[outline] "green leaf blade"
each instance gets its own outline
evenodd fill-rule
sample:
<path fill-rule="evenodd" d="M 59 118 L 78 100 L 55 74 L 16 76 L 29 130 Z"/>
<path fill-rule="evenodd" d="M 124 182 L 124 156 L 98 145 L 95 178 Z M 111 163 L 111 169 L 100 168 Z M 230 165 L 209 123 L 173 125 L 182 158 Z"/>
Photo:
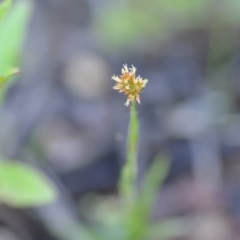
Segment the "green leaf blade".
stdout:
<path fill-rule="evenodd" d="M 3 18 L 4 18 L 10 8 L 12 4 L 12 0 L 6 0 L 1 3 L 0 4 L 0 25 Z"/>
<path fill-rule="evenodd" d="M 30 13 L 31 5 L 28 1 L 17 1 L 12 7 L 4 18 L 0 25 L 0 75 L 3 76 L 7 74 L 9 70 L 15 67 L 18 63 L 19 58 L 22 44 L 29 14 Z"/>
<path fill-rule="evenodd" d="M 56 198 L 56 191 L 50 183 L 41 173 L 34 169 L 22 163 L 2 161 L 0 164 L 0 201 L 14 207 L 30 207 L 37 206 L 50 203 Z"/>
<path fill-rule="evenodd" d="M 153 204 L 156 196 L 164 181 L 168 172 L 169 166 L 169 160 L 165 159 L 162 157 L 157 157 L 154 161 L 148 172 L 143 180 L 141 191 L 138 197 L 134 203 L 128 211 L 127 217 L 124 221 L 128 230 L 129 238 L 132 240 L 139 240 L 145 235 L 148 230 L 149 224 L 149 217 L 151 210 Z"/>

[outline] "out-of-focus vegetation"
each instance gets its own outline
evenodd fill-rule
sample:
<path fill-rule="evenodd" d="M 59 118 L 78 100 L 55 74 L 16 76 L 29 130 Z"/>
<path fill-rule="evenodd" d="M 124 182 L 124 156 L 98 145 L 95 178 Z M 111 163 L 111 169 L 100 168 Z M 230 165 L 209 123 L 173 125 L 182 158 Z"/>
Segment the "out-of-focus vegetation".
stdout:
<path fill-rule="evenodd" d="M 23 240 L 79 240 L 146 240 L 184 239 L 205 240 L 226 240 L 239 239 L 240 213 L 240 166 L 239 162 L 240 156 L 240 85 L 239 76 L 240 50 L 239 46 L 240 12 L 240 0 L 232 0 L 48 0 L 17 1 L 5 0 L 0 5 L 0 92 L 3 102 L 0 111 L 0 161 L 0 202 L 14 208 L 24 209 L 18 215 L 22 217 L 31 230 L 30 237 Z M 136 109 L 131 109 L 128 138 L 126 133 L 129 113 L 120 96 L 111 91 L 111 75 L 120 69 L 123 63 L 135 65 L 140 73 L 148 78 L 149 82 L 142 95 L 142 104 L 138 106 L 139 120 Z M 52 202 L 56 194 L 56 188 L 59 194 L 58 200 L 43 208 L 26 211 L 25 208 Z M 0 222 L 4 214 L 0 204 Z M 29 166 L 30 161 L 38 170 Z M 48 181 L 46 176 L 50 176 L 53 181 Z M 29 15 L 32 5 L 34 12 Z M 0 224 L 0 239 L 2 233 Z"/>
<path fill-rule="evenodd" d="M 11 163 L 6 160 L 0 160 L 0 180 L 1 184 L 0 191 L 0 202 L 1 202 L 14 207 L 31 207 L 51 203 L 55 198 L 56 193 L 54 189 L 50 182 L 46 180 L 44 175 L 30 167 L 25 164 L 19 163 Z"/>
<path fill-rule="evenodd" d="M 0 159 L 0 202 L 13 207 L 31 207 L 48 203 L 54 200 L 56 195 L 55 189 L 51 186 L 50 182 L 46 180 L 44 176 L 29 166 L 20 162 L 16 163 L 9 160 Z M 21 1 L 13 4 L 12 0 L 5 0 L 0 5 L 0 75 L 1 95 L 4 95 L 6 89 L 5 85 L 14 75 L 18 73 L 17 66 L 18 68 L 21 50 L 26 27 L 30 12 L 30 3 L 26 1 Z"/>
<path fill-rule="evenodd" d="M 164 1 L 152 0 L 147 2 L 143 0 L 132 0 L 130 1 L 119 1 L 112 3 L 110 2 L 105 10 L 97 18 L 96 27 L 98 32 L 103 39 L 103 43 L 112 50 L 133 49 L 138 49 L 142 46 L 147 47 L 153 44 L 157 44 L 171 38 L 171 36 L 183 30 L 198 30 L 220 28 L 237 27 L 240 22 L 239 11 L 240 13 L 240 4 L 238 0 L 223 1 L 205 0 L 174 0 Z"/>
<path fill-rule="evenodd" d="M 28 16 L 29 14 L 30 7 L 29 3 L 24 1 L 19 3 L 13 4 L 11 0 L 1 2 L 0 17 L 0 46 L 2 50 L 1 52 L 0 67 L 0 73 L 2 77 L 2 82 L 4 77 L 9 78 L 11 74 L 12 69 L 17 67 L 24 35 Z"/>
<path fill-rule="evenodd" d="M 127 185 L 124 189 L 128 189 L 132 191 L 124 191 L 124 193 L 120 195 L 119 199 L 106 199 L 107 202 L 99 207 L 93 206 L 94 210 L 92 213 L 91 220 L 95 222 L 96 227 L 90 227 L 86 230 L 93 240 L 102 240 L 106 239 L 109 240 L 113 239 L 126 240 L 135 240 L 153 238 L 153 239 L 178 237 L 185 233 L 186 229 L 184 222 L 179 220 L 175 219 L 153 223 L 150 223 L 149 219 L 153 203 L 159 188 L 160 188 L 166 176 L 168 169 L 168 161 L 163 157 L 158 157 L 154 162 L 145 178 L 142 180 L 141 189 L 136 189 L 136 176 L 132 169 L 137 167 L 127 160 L 124 170 L 128 169 L 132 173 L 122 175 L 120 182 Z M 174 232 L 171 229 L 176 226 L 178 226 L 178 230 Z M 155 225 L 159 229 L 156 231 Z"/>

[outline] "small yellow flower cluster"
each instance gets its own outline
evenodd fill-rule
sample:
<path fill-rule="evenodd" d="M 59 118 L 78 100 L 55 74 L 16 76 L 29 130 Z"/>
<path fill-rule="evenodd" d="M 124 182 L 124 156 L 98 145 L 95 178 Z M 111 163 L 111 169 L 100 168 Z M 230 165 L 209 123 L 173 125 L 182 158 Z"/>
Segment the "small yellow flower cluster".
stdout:
<path fill-rule="evenodd" d="M 132 68 L 128 68 L 126 64 L 122 66 L 121 75 L 119 76 L 115 76 L 115 74 L 112 78 L 115 82 L 116 80 L 116 85 L 112 88 L 116 90 L 118 90 L 121 94 L 121 92 L 125 94 L 127 96 L 127 100 L 125 104 L 127 106 L 132 102 L 137 101 L 140 105 L 140 95 L 139 95 L 143 89 L 146 85 L 148 81 L 147 79 L 143 79 L 139 76 L 137 77 L 135 76 L 136 72 L 136 69 L 133 65 Z"/>

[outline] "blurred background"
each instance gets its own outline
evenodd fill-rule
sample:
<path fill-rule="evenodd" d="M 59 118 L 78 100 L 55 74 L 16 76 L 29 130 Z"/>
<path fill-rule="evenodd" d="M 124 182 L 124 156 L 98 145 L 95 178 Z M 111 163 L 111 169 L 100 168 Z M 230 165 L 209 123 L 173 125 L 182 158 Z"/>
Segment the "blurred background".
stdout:
<path fill-rule="evenodd" d="M 125 160 L 125 148 L 130 108 L 124 107 L 125 97 L 112 90 L 114 83 L 111 79 L 112 74 L 119 74 L 123 64 L 134 65 L 141 76 L 150 80 L 141 97 L 141 103 L 138 107 L 140 122 L 139 161 L 139 182 L 143 177 L 149 165 L 158 154 L 165 154 L 171 163 L 169 171 L 152 207 L 151 222 L 156 222 L 168 219 L 179 219 L 167 232 L 166 237 L 144 239 L 195 240 L 240 240 L 240 53 L 240 0 L 234 0 L 94 0 L 33 0 L 28 3 L 33 5 L 24 39 L 20 64 L 21 73 L 8 88 L 0 110 L 0 144 L 1 154 L 7 158 L 19 160 L 35 166 L 49 178 L 58 190 L 59 196 L 55 202 L 46 206 L 27 209 L 17 209 L 5 206 L 0 206 L 0 240 L 63 240 L 88 239 L 85 235 L 85 225 L 98 225 L 98 222 L 104 221 L 113 226 L 119 211 L 117 189 L 117 184 L 121 167 Z M 123 239 L 117 231 L 108 230 L 108 239 Z"/>

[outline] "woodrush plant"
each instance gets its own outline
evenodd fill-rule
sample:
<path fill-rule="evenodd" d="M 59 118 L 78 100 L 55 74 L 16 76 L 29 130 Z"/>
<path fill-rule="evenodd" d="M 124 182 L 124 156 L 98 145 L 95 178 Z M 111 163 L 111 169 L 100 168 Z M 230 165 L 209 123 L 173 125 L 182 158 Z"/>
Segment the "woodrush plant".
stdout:
<path fill-rule="evenodd" d="M 125 94 L 127 98 L 125 105 L 130 107 L 130 114 L 128 130 L 126 153 L 126 161 L 123 166 L 121 172 L 118 186 L 120 203 L 115 210 L 107 211 L 107 209 L 100 212 L 100 227 L 87 229 L 89 240 L 130 240 L 153 239 L 162 239 L 165 237 L 173 237 L 177 236 L 182 232 L 182 228 L 179 228 L 179 223 L 174 220 L 154 223 L 150 223 L 150 214 L 156 195 L 159 190 L 168 171 L 169 163 L 163 156 L 158 156 L 154 161 L 140 185 L 139 190 L 137 187 L 137 176 L 138 172 L 137 165 L 139 133 L 139 123 L 136 103 L 140 103 L 140 94 L 149 81 L 140 77 L 141 76 L 136 77 L 136 69 L 133 65 L 130 69 L 124 64 L 119 76 L 114 75 L 112 79 L 117 83 L 113 88 L 121 93 Z M 174 226 L 175 231 L 171 231 Z"/>
<path fill-rule="evenodd" d="M 124 105 L 129 106 L 131 103 L 130 110 L 130 116 L 128 136 L 127 154 L 126 159 L 126 163 L 123 168 L 121 174 L 119 185 L 119 190 L 121 195 L 124 199 L 133 200 L 136 193 L 135 183 L 137 176 L 137 158 L 139 130 L 139 125 L 136 106 L 136 102 L 140 103 L 140 95 L 141 91 L 145 88 L 148 81 L 147 79 L 143 79 L 139 76 L 137 77 L 135 76 L 136 72 L 136 69 L 133 65 L 132 68 L 128 68 L 127 65 L 123 65 L 120 76 L 113 76 L 112 78 L 117 84 L 112 88 L 122 93 L 123 93 L 127 96 L 127 100 Z"/>
<path fill-rule="evenodd" d="M 138 192 L 136 184 L 138 171 L 137 169 L 138 161 L 137 163 L 139 134 L 139 124 L 136 103 L 140 103 L 140 94 L 147 84 L 148 80 L 136 75 L 136 68 L 133 66 L 129 69 L 126 64 L 123 67 L 119 76 L 113 76 L 112 78 L 116 83 L 113 89 L 125 94 L 127 98 L 125 105 L 130 107 L 130 116 L 128 129 L 127 144 L 126 161 L 122 169 L 119 182 L 119 192 L 123 202 L 124 213 L 123 218 L 123 223 L 126 233 L 126 239 L 133 240 L 139 240 L 143 238 L 148 234 L 149 228 L 149 216 L 154 199 L 157 192 L 167 173 L 168 167 L 168 162 L 164 160 L 161 161 L 159 156 L 155 161 L 141 184 L 141 188 Z"/>

